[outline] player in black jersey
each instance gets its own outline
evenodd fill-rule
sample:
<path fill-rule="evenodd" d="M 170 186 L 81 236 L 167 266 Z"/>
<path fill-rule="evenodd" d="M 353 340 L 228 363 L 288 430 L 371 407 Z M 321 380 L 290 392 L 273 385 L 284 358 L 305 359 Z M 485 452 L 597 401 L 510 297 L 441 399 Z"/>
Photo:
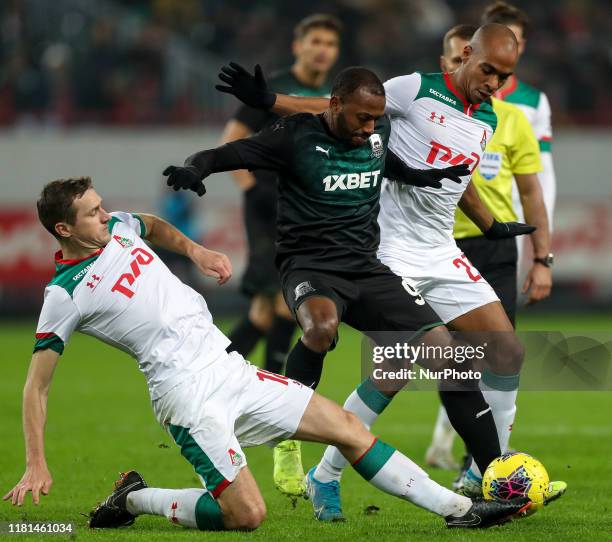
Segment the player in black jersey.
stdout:
<path fill-rule="evenodd" d="M 244 168 L 265 168 L 279 171 L 279 191 L 277 257 L 285 298 L 303 330 L 303 335 L 290 353 L 288 363 L 294 370 L 286 375 L 314 387 L 318 384 L 325 355 L 334 346 L 339 322 L 343 321 L 361 331 L 410 331 L 424 333 L 423 340 L 449 341 L 448 334 L 431 308 L 402 279 L 377 260 L 379 233 L 377 219 L 382 177 L 412 185 L 440 187 L 442 182 L 459 181 L 459 177 L 468 173 L 464 165 L 446 169 L 412 170 L 387 149 L 390 127 L 389 119 L 384 116 L 385 101 L 384 88 L 375 74 L 362 68 L 350 68 L 342 72 L 335 80 L 329 107 L 322 115 L 300 114 L 282 119 L 253 137 L 194 154 L 187 159 L 184 167 L 169 166 L 164 173 L 169 176 L 168 183 L 176 189 L 187 188 L 203 193 L 202 179 L 215 172 Z M 473 450 L 479 464 L 486 465 L 500 453 L 494 421 L 480 390 L 463 393 L 441 391 L 441 397 L 449 412 L 458 412 L 456 428 Z M 226 70 L 229 75 L 240 67 L 230 65 Z"/>
<path fill-rule="evenodd" d="M 274 263 L 276 232 L 277 185 L 277 172 L 265 170 L 238 170 L 233 172 L 233 178 L 243 191 L 244 222 L 248 244 L 248 259 L 241 285 L 242 292 L 251 298 L 248 312 L 229 334 L 233 347 L 246 358 L 261 338 L 265 336 L 265 369 L 277 373 L 282 372 L 295 328 L 294 318 L 283 299 L 278 272 Z M 305 18 L 295 27 L 292 50 L 296 60 L 291 67 L 273 74 L 267 84 L 276 91 L 292 95 L 305 96 L 329 96 L 332 89 L 327 76 L 338 58 L 341 22 L 333 16 L 324 14 L 315 14 Z M 279 117 L 272 112 L 243 105 L 226 125 L 221 142 L 226 143 L 247 137 L 274 123 Z"/>

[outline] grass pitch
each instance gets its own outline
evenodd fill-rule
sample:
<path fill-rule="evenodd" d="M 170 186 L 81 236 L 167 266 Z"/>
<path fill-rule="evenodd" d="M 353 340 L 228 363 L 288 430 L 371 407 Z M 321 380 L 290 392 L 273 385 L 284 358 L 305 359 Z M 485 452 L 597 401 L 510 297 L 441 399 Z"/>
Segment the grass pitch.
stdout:
<path fill-rule="evenodd" d="M 566 497 L 528 519 L 485 531 L 447 531 L 442 520 L 405 502 L 379 492 L 348 469 L 342 484 L 343 504 L 348 523 L 327 525 L 315 522 L 309 501 L 298 501 L 296 508 L 273 488 L 271 451 L 266 447 L 246 450 L 248 461 L 268 505 L 268 520 L 254 533 L 206 533 L 182 529 L 161 518 L 140 517 L 134 526 L 118 531 L 90 531 L 82 515 L 109 493 L 119 471 L 136 468 L 152 487 L 200 487 L 194 472 L 166 433 L 157 425 L 150 407 L 145 382 L 131 357 L 89 338 L 76 333 L 61 359 L 50 393 L 46 434 L 47 460 L 55 481 L 50 493 L 37 508 L 30 502 L 18 509 L 5 502 L 0 502 L 0 522 L 31 521 L 74 522 L 77 529 L 70 538 L 82 540 L 156 541 L 161 540 L 335 540 L 440 540 L 533 541 L 604 540 L 612 539 L 612 473 L 610 455 L 612 448 L 612 394 L 608 392 L 573 393 L 567 392 L 546 393 L 526 392 L 519 394 L 518 413 L 511 442 L 514 448 L 529 452 L 543 461 L 553 479 L 565 479 L 570 486 Z M 21 424 L 21 394 L 31 352 L 34 324 L 5 324 L 0 324 L 0 338 L 2 345 L 2 376 L 0 380 L 0 490 L 3 495 L 20 479 L 24 469 L 24 448 Z M 400 393 L 374 428 L 376 433 L 422 465 L 438 407 L 436 394 L 428 392 Z M 338 348 L 327 357 L 320 392 L 341 403 L 359 381 L 359 334 L 345 327 Z M 521 317 L 520 329 L 579 331 L 612 331 L 612 316 L 548 317 Z M 302 448 L 306 468 L 317 462 L 324 447 L 307 443 Z M 431 477 L 448 486 L 455 474 L 431 469 Z M 19 536 L 19 540 L 40 539 L 44 536 Z M 257 363 L 261 358 L 261 348 L 251 358 Z M 380 509 L 375 513 L 365 513 L 373 505 Z M 456 456 L 461 455 L 461 445 L 456 442 Z M 0 537 L 6 540 L 17 539 L 16 535 Z"/>

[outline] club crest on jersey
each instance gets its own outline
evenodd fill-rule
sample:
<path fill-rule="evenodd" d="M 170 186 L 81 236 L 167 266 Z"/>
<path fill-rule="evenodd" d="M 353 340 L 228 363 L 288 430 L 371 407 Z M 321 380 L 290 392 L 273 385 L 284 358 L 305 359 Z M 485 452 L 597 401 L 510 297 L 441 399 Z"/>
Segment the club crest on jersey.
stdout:
<path fill-rule="evenodd" d="M 113 238 L 124 248 L 128 248 L 133 246 L 133 241 L 125 237 L 117 236 L 119 235 L 114 235 Z"/>
<path fill-rule="evenodd" d="M 296 300 L 305 295 L 311 292 L 314 292 L 315 290 L 312 286 L 309 281 L 304 281 L 295 287 L 294 293 L 295 299 Z"/>
<path fill-rule="evenodd" d="M 480 144 L 482 151 L 484 151 L 487 144 L 487 135 L 486 130 L 483 130 L 483 133 L 482 138 L 480 142 Z"/>
<path fill-rule="evenodd" d="M 372 150 L 371 157 L 378 158 L 382 157 L 384 152 L 384 148 L 381 136 L 378 134 L 372 134 L 369 138 L 369 142 Z"/>
<path fill-rule="evenodd" d="M 234 466 L 240 466 L 243 462 L 243 456 L 237 452 L 230 448 L 228 451 L 230 458 L 231 464 Z"/>

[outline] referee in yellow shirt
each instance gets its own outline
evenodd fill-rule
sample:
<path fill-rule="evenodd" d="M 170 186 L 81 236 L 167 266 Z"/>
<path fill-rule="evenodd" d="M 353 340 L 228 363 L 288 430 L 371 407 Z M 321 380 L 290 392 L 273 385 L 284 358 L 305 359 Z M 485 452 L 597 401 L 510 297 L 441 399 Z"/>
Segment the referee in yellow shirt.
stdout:
<path fill-rule="evenodd" d="M 550 251 L 550 240 L 548 220 L 537 172 L 542 170 L 538 143 L 526 116 L 515 106 L 496 99 L 492 99 L 493 108 L 498 118 L 497 129 L 487 145 L 479 166 L 472 176 L 472 186 L 498 222 L 515 221 L 517 217 L 512 205 L 512 181 L 516 181 L 527 224 L 538 227 L 530 237 L 533 245 L 534 261 L 523 286 L 523 292 L 528 294 L 528 305 L 549 297 L 552 284 L 551 269 L 553 257 Z M 456 215 L 454 235 L 458 245 L 479 272 L 495 290 L 511 322 L 515 325 L 517 297 L 517 247 L 515 238 L 493 241 L 486 239 L 478 226 L 459 209 Z M 427 451 L 426 461 L 429 465 L 449 469 L 455 468 L 456 464 L 452 456 L 452 445 L 455 434 L 445 412 L 441 406 L 434 431 L 432 443 Z M 445 34 L 440 62 L 442 71 L 451 72 L 459 67 L 463 50 L 478 27 L 470 25 L 457 25 Z M 474 196 L 474 192 L 468 187 L 459 206 Z"/>

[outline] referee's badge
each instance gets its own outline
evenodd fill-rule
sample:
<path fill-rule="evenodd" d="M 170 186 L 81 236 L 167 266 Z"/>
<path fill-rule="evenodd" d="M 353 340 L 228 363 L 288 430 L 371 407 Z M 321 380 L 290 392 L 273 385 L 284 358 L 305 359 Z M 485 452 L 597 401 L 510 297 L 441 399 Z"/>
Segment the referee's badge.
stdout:
<path fill-rule="evenodd" d="M 479 165 L 479 171 L 482 177 L 488 181 L 494 179 L 499 173 L 501 169 L 502 163 L 503 158 L 501 153 L 493 152 L 484 152 Z"/>
<path fill-rule="evenodd" d="M 382 139 L 380 135 L 375 133 L 369 137 L 369 142 L 372 150 L 371 155 L 372 158 L 379 158 L 384 154 L 384 149 Z"/>

